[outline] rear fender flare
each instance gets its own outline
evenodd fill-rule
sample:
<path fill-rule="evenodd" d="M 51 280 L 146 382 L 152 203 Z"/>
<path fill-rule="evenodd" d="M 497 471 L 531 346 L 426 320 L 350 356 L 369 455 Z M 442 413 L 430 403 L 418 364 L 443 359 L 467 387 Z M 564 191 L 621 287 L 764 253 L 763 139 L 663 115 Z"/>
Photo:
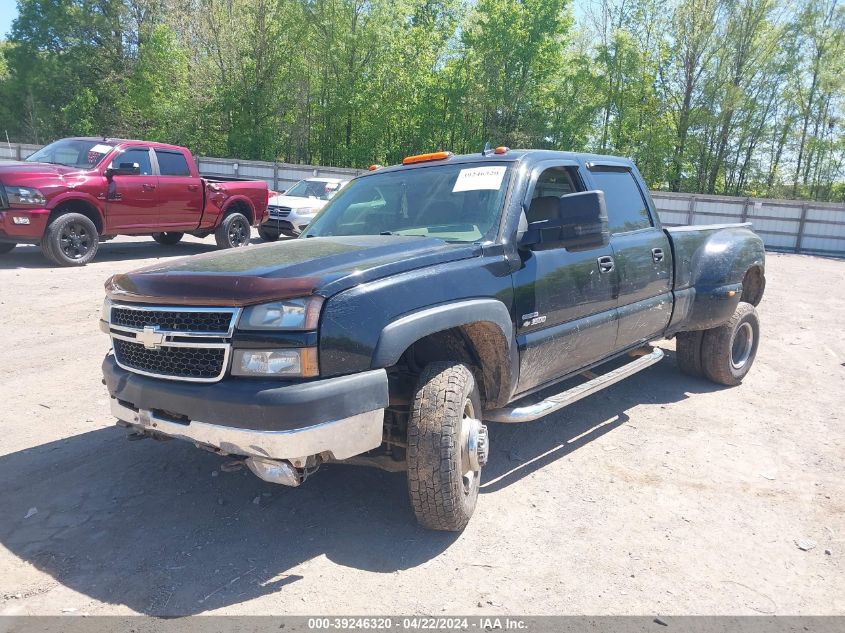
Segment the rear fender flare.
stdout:
<path fill-rule="evenodd" d="M 239 195 L 235 195 L 226 199 L 221 208 L 219 216 L 221 218 L 225 217 L 229 213 L 233 206 L 245 205 L 247 207 L 248 211 L 247 217 L 250 222 L 250 224 L 255 225 L 256 219 L 255 209 L 253 203 L 247 196 Z"/>
<path fill-rule="evenodd" d="M 672 335 L 678 331 L 709 329 L 722 324 L 730 318 L 740 300 L 743 290 L 742 284 L 748 272 L 756 269 L 763 276 L 765 267 L 765 250 L 761 239 L 746 227 L 730 227 L 730 230 L 716 232 L 699 245 L 690 258 L 690 268 L 693 274 L 690 287 L 675 290 L 675 311 L 667 334 Z"/>

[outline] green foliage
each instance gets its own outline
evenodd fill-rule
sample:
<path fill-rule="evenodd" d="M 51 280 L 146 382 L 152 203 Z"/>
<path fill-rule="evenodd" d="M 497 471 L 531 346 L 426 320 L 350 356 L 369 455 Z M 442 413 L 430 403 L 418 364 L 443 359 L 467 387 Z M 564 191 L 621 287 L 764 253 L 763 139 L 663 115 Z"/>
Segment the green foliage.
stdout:
<path fill-rule="evenodd" d="M 8 42 L 0 43 L 0 124 L 16 141 L 45 142 L 67 135 L 116 135 L 176 142 L 204 155 L 363 167 L 373 162 L 395 163 L 408 154 L 439 149 L 476 153 L 486 143 L 618 154 L 632 157 L 651 186 L 675 190 L 842 200 L 845 193 L 845 6 L 833 0 L 691 0 L 580 0 L 578 25 L 569 0 L 18 0 L 19 14 Z"/>

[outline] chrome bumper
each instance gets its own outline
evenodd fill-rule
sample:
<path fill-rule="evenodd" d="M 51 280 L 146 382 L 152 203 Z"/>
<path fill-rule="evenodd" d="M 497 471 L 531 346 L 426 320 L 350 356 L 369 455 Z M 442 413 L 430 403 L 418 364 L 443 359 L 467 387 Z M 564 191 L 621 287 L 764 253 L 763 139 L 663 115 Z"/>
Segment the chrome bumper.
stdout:
<path fill-rule="evenodd" d="M 259 431 L 211 424 L 193 420 L 185 424 L 159 416 L 148 410 L 130 408 L 111 398 L 111 413 L 120 420 L 134 427 L 147 431 L 189 441 L 204 447 L 211 447 L 225 454 L 260 457 L 297 462 L 308 456 L 322 454 L 329 459 L 340 460 L 364 453 L 378 447 L 382 442 L 384 409 L 377 409 L 349 417 L 302 428 L 282 431 Z"/>

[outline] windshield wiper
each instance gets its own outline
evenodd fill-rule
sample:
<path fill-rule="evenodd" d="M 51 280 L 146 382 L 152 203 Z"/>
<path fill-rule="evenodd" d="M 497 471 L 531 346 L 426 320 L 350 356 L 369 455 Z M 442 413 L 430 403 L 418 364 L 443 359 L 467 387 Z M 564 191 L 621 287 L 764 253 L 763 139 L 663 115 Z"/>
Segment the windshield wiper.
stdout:
<path fill-rule="evenodd" d="M 405 234 L 397 232 L 388 231 L 384 231 L 379 233 L 379 235 L 391 236 L 414 237 L 422 237 L 424 238 L 428 236 L 422 234 Z"/>

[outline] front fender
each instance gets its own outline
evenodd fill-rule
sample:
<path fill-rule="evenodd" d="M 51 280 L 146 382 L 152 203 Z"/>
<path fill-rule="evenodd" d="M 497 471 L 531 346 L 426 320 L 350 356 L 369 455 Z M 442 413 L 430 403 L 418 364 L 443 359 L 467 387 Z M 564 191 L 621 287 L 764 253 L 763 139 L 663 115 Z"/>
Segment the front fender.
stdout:
<path fill-rule="evenodd" d="M 372 357 L 372 368 L 388 367 L 396 364 L 402 355 L 412 344 L 426 336 L 449 329 L 481 322 L 490 322 L 497 326 L 507 341 L 509 347 L 513 347 L 513 326 L 509 312 L 503 303 L 494 299 L 472 299 L 434 306 L 408 314 L 387 325 L 382 331 Z"/>
<path fill-rule="evenodd" d="M 494 405 L 508 401 L 518 375 L 518 353 L 511 316 L 506 306 L 496 299 L 468 299 L 429 307 L 405 315 L 388 324 L 382 330 L 372 356 L 371 368 L 390 367 L 398 362 L 404 352 L 416 342 L 432 334 L 455 328 L 461 328 L 472 344 L 481 361 L 488 400 Z"/>
<path fill-rule="evenodd" d="M 46 208 L 53 210 L 65 203 L 70 202 L 82 202 L 94 210 L 99 216 L 101 221 L 104 219 L 103 200 L 99 199 L 92 195 L 86 192 L 75 190 L 63 192 L 49 198 Z M 103 193 L 103 199 L 106 193 Z"/>

